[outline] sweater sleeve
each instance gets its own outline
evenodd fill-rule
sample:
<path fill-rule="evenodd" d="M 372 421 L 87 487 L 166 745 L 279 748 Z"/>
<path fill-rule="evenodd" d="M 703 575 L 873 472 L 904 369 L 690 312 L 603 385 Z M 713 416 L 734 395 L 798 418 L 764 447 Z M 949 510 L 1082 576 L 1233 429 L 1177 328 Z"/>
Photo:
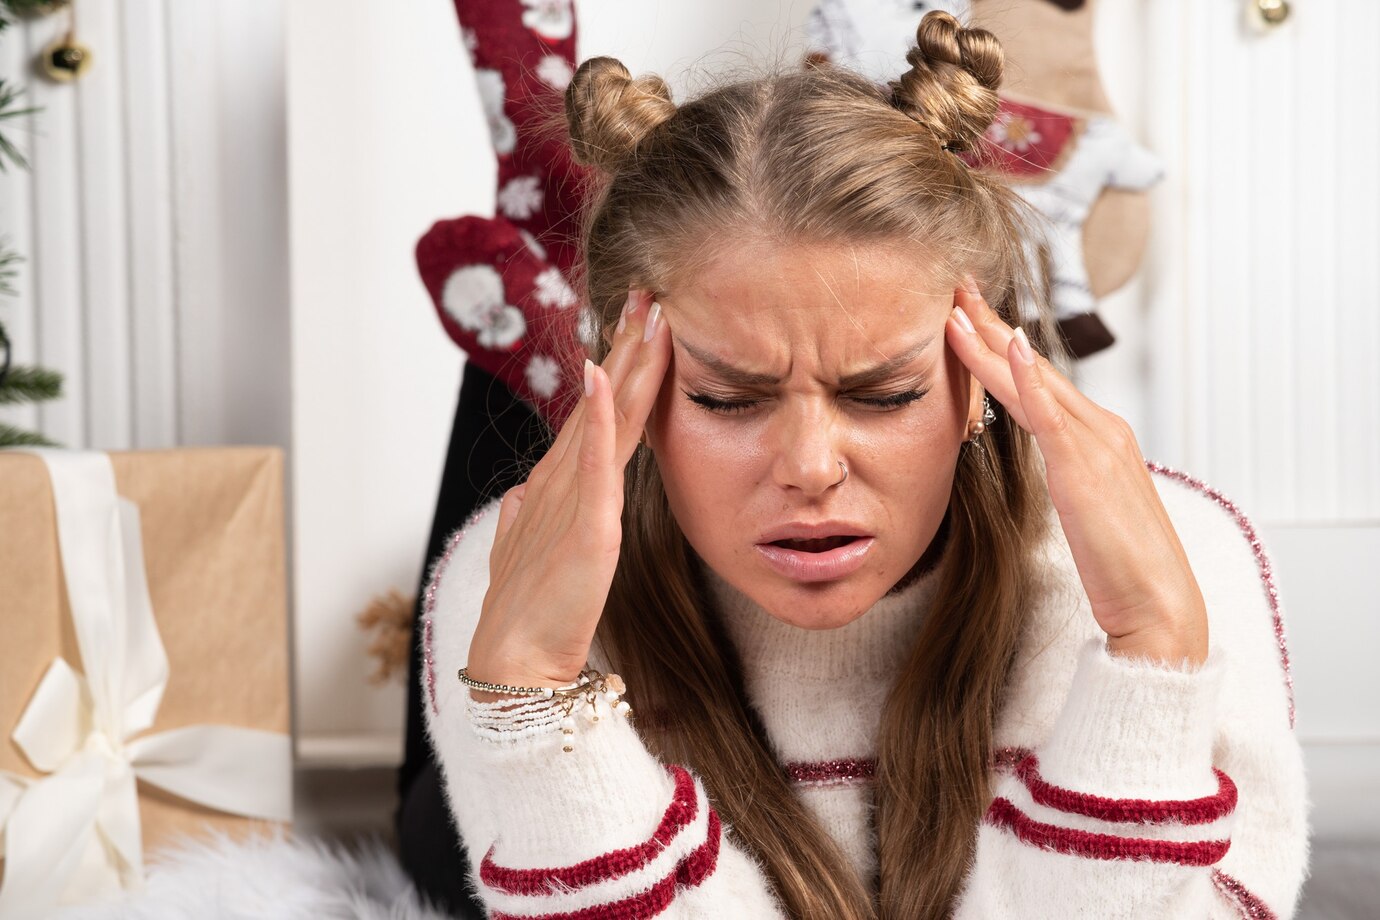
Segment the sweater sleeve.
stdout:
<path fill-rule="evenodd" d="M 636 716 L 611 715 L 605 706 L 597 723 L 580 719 L 571 752 L 565 752 L 559 722 L 539 732 L 506 738 L 492 731 L 479 731 L 470 718 L 468 689 L 458 681 L 488 585 L 488 557 L 496 526 L 498 504 L 494 501 L 453 536 L 427 583 L 423 625 L 426 666 L 423 670 L 427 728 L 443 777 L 447 800 L 469 860 L 468 882 L 492 917 L 634 918 L 661 917 L 783 916 L 760 866 L 736 845 L 708 799 L 702 780 L 681 765 L 663 765 L 651 754 L 634 728 Z M 635 701 L 636 676 L 627 675 L 631 698 Z"/>
<path fill-rule="evenodd" d="M 976 852 L 957 911 L 958 918 L 1280 918 L 1292 916 L 1307 864 L 1307 806 L 1301 750 L 1292 730 L 1292 703 L 1277 592 L 1260 541 L 1239 510 L 1223 526 L 1219 507 L 1171 494 L 1164 496 L 1208 602 L 1211 652 L 1201 668 L 1175 668 L 1109 654 L 1102 636 L 1083 640 L 1065 703 L 1042 741 L 1020 754 L 994 784 L 994 798 L 979 831 Z"/>

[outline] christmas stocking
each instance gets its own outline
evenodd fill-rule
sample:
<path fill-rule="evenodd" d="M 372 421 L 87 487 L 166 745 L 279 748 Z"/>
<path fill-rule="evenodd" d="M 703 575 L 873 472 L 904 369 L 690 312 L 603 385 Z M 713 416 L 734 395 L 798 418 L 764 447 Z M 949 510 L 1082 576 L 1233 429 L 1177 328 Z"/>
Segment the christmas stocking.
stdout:
<path fill-rule="evenodd" d="M 932 8 L 944 9 L 968 24 L 988 29 L 1001 39 L 1008 63 L 1002 91 L 1002 108 L 988 135 L 989 147 L 975 165 L 1005 171 L 1014 186 L 1046 219 L 1045 233 L 1027 242 L 1033 266 L 1041 267 L 1040 253 L 1048 256 L 1051 276 L 1040 279 L 1069 349 L 1079 358 L 1107 347 L 1115 340 L 1095 312 L 1097 299 L 1121 286 L 1134 273 L 1143 251 L 1149 212 L 1145 192 L 1163 176 L 1159 161 L 1114 121 L 1096 70 L 1092 41 L 1092 3 L 1079 0 L 949 0 L 915 3 L 880 0 L 822 0 L 806 27 L 812 52 L 856 69 L 881 82 L 893 79 L 921 17 Z"/>
<path fill-rule="evenodd" d="M 446 331 L 476 365 L 496 377 L 537 410 L 554 430 L 559 428 L 573 399 L 584 348 L 579 339 L 577 297 L 566 279 L 577 259 L 576 219 L 584 186 L 585 172 L 571 160 L 562 139 L 546 127 L 552 113 L 561 111 L 563 92 L 573 74 L 577 25 L 572 0 L 455 0 L 465 44 L 474 62 L 476 79 L 498 165 L 497 215 L 493 219 L 469 216 L 437 222 L 416 245 L 418 267 Z"/>

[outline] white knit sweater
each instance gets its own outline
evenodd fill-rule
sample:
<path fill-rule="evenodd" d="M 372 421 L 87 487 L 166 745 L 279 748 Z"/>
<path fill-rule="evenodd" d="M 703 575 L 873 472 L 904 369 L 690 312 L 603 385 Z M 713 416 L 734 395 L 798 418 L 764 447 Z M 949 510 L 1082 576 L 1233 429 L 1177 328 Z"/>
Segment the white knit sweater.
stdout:
<path fill-rule="evenodd" d="M 1292 694 L 1277 594 L 1268 560 L 1249 521 L 1218 492 L 1184 474 L 1152 464 L 1157 487 L 1193 567 L 1210 612 L 1211 653 L 1205 666 L 1186 672 L 1109 656 L 1056 520 L 1042 554 L 1044 575 L 995 731 L 993 802 L 979 830 L 976 853 L 956 915 L 962 918 L 1255 918 L 1292 916 L 1307 862 L 1306 794 L 1300 749 L 1292 730 Z M 428 584 L 425 620 L 427 719 L 452 811 L 471 862 L 470 881 L 494 917 L 629 918 L 764 918 L 785 916 L 757 862 L 729 837 L 699 778 L 679 765 L 658 763 L 637 735 L 636 716 L 582 724 L 573 753 L 562 752 L 560 728 L 500 741 L 474 730 L 466 689 L 458 680 L 488 584 L 488 558 L 497 520 L 495 501 L 453 535 Z M 933 597 L 931 574 L 840 629 L 813 631 L 785 625 L 710 572 L 711 592 L 743 661 L 746 691 L 799 795 L 875 889 L 876 841 L 870 822 L 872 769 L 881 703 Z M 589 665 L 607 671 L 596 642 Z M 638 675 L 624 674 L 634 699 Z"/>

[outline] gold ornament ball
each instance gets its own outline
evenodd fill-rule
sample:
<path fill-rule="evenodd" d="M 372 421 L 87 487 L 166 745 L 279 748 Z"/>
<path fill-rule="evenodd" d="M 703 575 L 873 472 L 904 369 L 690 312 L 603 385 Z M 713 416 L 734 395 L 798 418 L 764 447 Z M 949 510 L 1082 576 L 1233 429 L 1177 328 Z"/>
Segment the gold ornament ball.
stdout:
<path fill-rule="evenodd" d="M 52 43 L 43 50 L 41 57 L 41 63 L 44 73 L 51 79 L 58 82 L 70 82 L 81 76 L 90 68 L 92 61 L 92 53 L 89 47 L 65 38 Z"/>

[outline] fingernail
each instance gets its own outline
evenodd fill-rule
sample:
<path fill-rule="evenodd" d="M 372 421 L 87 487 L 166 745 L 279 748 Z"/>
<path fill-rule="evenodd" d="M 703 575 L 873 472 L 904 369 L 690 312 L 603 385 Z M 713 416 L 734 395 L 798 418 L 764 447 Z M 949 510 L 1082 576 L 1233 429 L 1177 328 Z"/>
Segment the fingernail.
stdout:
<path fill-rule="evenodd" d="M 584 379 L 584 389 L 586 397 L 592 396 L 594 387 L 594 363 L 589 358 L 585 358 L 583 371 Z"/>
<path fill-rule="evenodd" d="M 634 290 L 630 290 L 621 313 L 619 321 L 616 328 L 616 333 L 620 334 L 624 332 L 628 318 L 635 309 L 637 302 L 637 292 Z"/>
<path fill-rule="evenodd" d="M 649 315 L 645 329 L 643 341 L 646 342 L 650 341 L 656 333 L 661 315 L 661 307 L 659 303 L 654 302 Z"/>
<path fill-rule="evenodd" d="M 1018 326 L 1015 330 L 1015 340 L 1017 344 L 1017 352 L 1022 361 L 1028 365 L 1033 365 L 1035 362 L 1035 357 L 1028 339 L 1023 329 Z"/>
<path fill-rule="evenodd" d="M 961 307 L 955 306 L 953 312 L 957 321 L 964 330 L 969 333 L 974 333 L 975 329 L 970 319 Z"/>

